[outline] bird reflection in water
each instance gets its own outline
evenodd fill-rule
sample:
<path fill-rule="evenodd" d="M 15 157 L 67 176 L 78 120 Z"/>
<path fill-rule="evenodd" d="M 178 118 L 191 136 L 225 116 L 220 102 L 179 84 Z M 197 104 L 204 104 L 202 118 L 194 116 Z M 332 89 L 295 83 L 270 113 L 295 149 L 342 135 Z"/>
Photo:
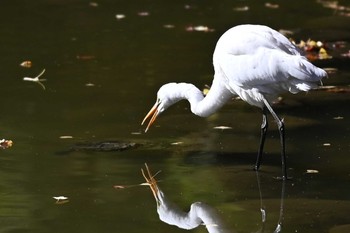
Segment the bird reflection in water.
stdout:
<path fill-rule="evenodd" d="M 157 206 L 157 210 L 160 220 L 170 225 L 176 226 L 182 229 L 190 230 L 196 228 L 201 225 L 205 226 L 209 233 L 223 233 L 236 232 L 236 231 L 229 229 L 225 224 L 217 210 L 209 205 L 201 202 L 196 202 L 192 203 L 189 212 L 185 212 L 179 208 L 176 204 L 167 199 L 165 195 L 159 187 L 155 178 L 158 173 L 153 176 L 149 168 L 145 163 L 146 170 L 141 169 L 142 174 L 150 188 L 156 201 Z M 262 218 L 262 223 L 260 229 L 256 232 L 265 232 L 266 215 L 266 211 L 264 207 L 263 202 L 260 184 L 260 178 L 258 172 L 256 172 L 260 199 L 260 207 Z M 284 204 L 285 181 L 282 181 L 282 188 L 281 195 L 279 219 L 274 233 L 282 232 L 282 227 Z"/>

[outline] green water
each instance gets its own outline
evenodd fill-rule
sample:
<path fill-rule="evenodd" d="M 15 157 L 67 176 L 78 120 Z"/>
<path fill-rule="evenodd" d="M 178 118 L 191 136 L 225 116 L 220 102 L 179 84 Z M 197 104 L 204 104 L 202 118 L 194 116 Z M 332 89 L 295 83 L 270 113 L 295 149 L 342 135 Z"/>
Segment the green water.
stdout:
<path fill-rule="evenodd" d="M 231 101 L 217 114 L 204 119 L 191 115 L 187 103 L 179 103 L 161 116 L 147 134 L 142 133 L 141 121 L 154 102 L 158 88 L 164 83 L 172 81 L 192 82 L 201 88 L 211 83 L 213 72 L 211 57 L 216 41 L 223 32 L 234 25 L 245 23 L 265 24 L 275 28 L 293 30 L 295 39 L 308 39 L 350 42 L 350 25 L 349 10 L 334 10 L 315 0 L 291 2 L 273 1 L 280 6 L 276 9 L 266 7 L 262 1 L 81 1 L 60 1 L 56 0 L 38 1 L 2 0 L 0 4 L 1 52 L 0 63 L 1 97 L 0 137 L 13 140 L 13 147 L 0 152 L 0 232 L 178 232 L 185 231 L 161 222 L 156 211 L 156 204 L 147 186 L 116 190 L 112 186 L 144 183 L 140 170 L 146 161 L 153 171 L 163 170 L 156 178 L 162 180 L 159 184 L 168 198 L 187 211 L 191 203 L 201 200 L 216 208 L 232 232 L 255 232 L 261 228 L 260 197 L 256 174 L 252 170 L 258 145 L 261 115 L 259 110 L 240 101 Z M 349 92 L 314 91 L 307 94 L 285 95 L 283 104 L 274 108 L 285 121 L 289 172 L 293 179 L 285 184 L 284 206 L 282 232 L 349 232 L 350 186 L 349 158 L 350 146 L 350 127 Z M 273 179 L 280 174 L 279 138 L 272 119 L 266 146 L 266 152 L 259 175 L 262 200 L 268 214 L 264 232 L 274 232 L 279 217 L 282 182 Z M 82 152 L 60 153 L 76 143 L 84 141 L 98 142 L 105 140 L 121 140 L 142 143 L 138 148 L 121 152 Z M 319 66 L 339 68 L 324 81 L 324 85 L 349 86 L 349 59 L 339 59 L 341 53 L 349 51 L 349 47 L 331 49 L 337 58 L 318 62 Z M 45 91 L 38 84 L 23 81 L 23 77 L 36 77 L 44 68 Z M 214 31 L 188 31 L 188 26 L 206 25 Z M 58 205 L 52 196 L 67 196 L 70 202 Z M 24 68 L 18 65 L 25 60 L 32 60 L 32 68 Z M 232 127 L 228 130 L 217 130 L 212 128 L 221 125 Z M 337 1 L 340 6 L 350 7 L 346 1 Z M 236 11 L 236 7 L 249 7 L 248 11 Z M 193 232 L 207 232 L 202 225 Z M 307 174 L 309 169 L 318 170 L 317 174 Z M 115 15 L 125 15 L 121 20 Z M 60 139 L 69 135 L 72 139 Z"/>

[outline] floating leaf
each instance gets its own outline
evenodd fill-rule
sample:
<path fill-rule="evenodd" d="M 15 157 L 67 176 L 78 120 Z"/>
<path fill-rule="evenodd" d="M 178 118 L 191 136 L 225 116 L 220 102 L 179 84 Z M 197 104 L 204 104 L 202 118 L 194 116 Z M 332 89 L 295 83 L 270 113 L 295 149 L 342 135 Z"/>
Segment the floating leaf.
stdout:
<path fill-rule="evenodd" d="M 324 68 L 323 69 L 329 74 L 333 74 L 337 72 L 339 70 L 336 68 L 332 68 L 330 67 L 326 68 L 328 67 Z"/>
<path fill-rule="evenodd" d="M 166 24 L 162 26 L 167 29 L 171 29 L 175 27 L 174 25 L 170 24 Z"/>
<path fill-rule="evenodd" d="M 207 26 L 199 25 L 197 26 L 188 26 L 186 29 L 186 31 L 193 31 L 208 32 L 212 32 L 215 30 L 210 28 Z"/>
<path fill-rule="evenodd" d="M 138 12 L 138 14 L 137 12 L 138 16 L 148 16 L 151 14 L 148 12 Z"/>
<path fill-rule="evenodd" d="M 100 5 L 96 2 L 91 2 L 90 1 L 89 6 L 93 7 L 97 7 Z"/>
<path fill-rule="evenodd" d="M 59 137 L 61 139 L 71 139 L 74 137 L 69 135 L 68 135 L 64 135 Z"/>
<path fill-rule="evenodd" d="M 317 170 L 311 169 L 307 169 L 306 172 L 308 174 L 316 174 L 320 172 Z"/>
<path fill-rule="evenodd" d="M 172 145 L 180 145 L 184 143 L 185 142 L 178 141 L 180 142 L 174 142 L 170 144 Z"/>
<path fill-rule="evenodd" d="M 131 132 L 132 135 L 139 135 L 143 134 L 139 131 L 140 132 Z"/>
<path fill-rule="evenodd" d="M 69 202 L 68 197 L 64 196 L 56 196 L 52 197 L 56 200 L 56 204 L 64 204 L 68 202 Z"/>
<path fill-rule="evenodd" d="M 226 126 L 216 126 L 212 128 L 214 129 L 225 130 L 232 129 L 232 127 Z"/>
<path fill-rule="evenodd" d="M 66 200 L 69 198 L 65 196 L 54 196 L 53 198 L 57 200 L 57 201 Z"/>
<path fill-rule="evenodd" d="M 24 62 L 20 63 L 20 67 L 21 66 L 25 68 L 31 68 L 32 66 L 32 62 L 28 60 L 26 61 L 22 61 Z"/>
<path fill-rule="evenodd" d="M 244 11 L 248 11 L 249 10 L 249 6 L 243 6 L 239 7 L 236 7 L 232 9 L 235 11 L 240 11 L 240 12 Z"/>
<path fill-rule="evenodd" d="M 46 81 L 46 79 L 39 79 L 39 77 L 40 77 L 45 73 L 45 69 L 43 69 L 43 70 L 40 74 L 33 78 L 29 77 L 24 77 L 23 80 L 26 81 L 34 82 L 39 84 L 44 90 L 46 89 L 44 85 L 43 83 L 42 85 L 42 81 Z"/>
<path fill-rule="evenodd" d="M 91 60 L 95 59 L 95 56 L 93 55 L 78 55 L 75 57 L 79 60 Z"/>
<path fill-rule="evenodd" d="M 125 18 L 126 16 L 123 14 L 116 14 L 115 16 L 117 20 L 120 20 Z"/>
<path fill-rule="evenodd" d="M 265 2 L 265 7 L 272 9 L 276 9 L 280 7 L 279 6 L 278 4 L 275 4 L 267 2 L 266 4 Z"/>
<path fill-rule="evenodd" d="M 13 143 L 13 141 L 11 140 L 2 139 L 1 141 L 0 139 L 0 147 L 3 149 L 7 149 L 11 147 L 12 147 Z"/>
<path fill-rule="evenodd" d="M 320 59 L 328 59 L 332 58 L 332 57 L 328 55 L 327 51 L 323 48 L 320 48 L 319 53 L 318 55 Z"/>

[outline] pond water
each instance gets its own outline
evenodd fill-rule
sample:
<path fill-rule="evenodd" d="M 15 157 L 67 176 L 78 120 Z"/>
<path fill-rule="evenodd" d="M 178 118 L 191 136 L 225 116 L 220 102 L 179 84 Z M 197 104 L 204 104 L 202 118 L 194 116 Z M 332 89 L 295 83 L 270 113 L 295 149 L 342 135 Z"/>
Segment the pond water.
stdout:
<path fill-rule="evenodd" d="M 159 218 L 155 201 L 148 186 L 136 186 L 122 189 L 114 187 L 145 183 L 140 170 L 146 162 L 153 173 L 162 170 L 156 177 L 165 196 L 183 210 L 188 211 L 191 203 L 200 201 L 214 207 L 230 232 L 273 232 L 280 223 L 281 232 L 325 232 L 340 233 L 350 232 L 350 159 L 350 113 L 349 106 L 350 63 L 344 54 L 349 53 L 350 33 L 349 1 L 325 1 L 321 0 L 264 2 L 260 1 L 168 1 L 48 0 L 44 1 L 2 0 L 0 9 L 1 45 L 0 69 L 2 109 L 0 117 L 0 137 L 13 140 L 12 148 L 0 151 L 0 232 L 182 232 L 187 231 L 162 222 Z M 261 116 L 259 109 L 237 100 L 230 102 L 219 112 L 208 118 L 198 118 L 190 113 L 187 103 L 181 102 L 164 113 L 146 135 L 139 124 L 154 102 L 158 88 L 166 82 L 191 82 L 201 88 L 211 84 L 213 74 L 212 55 L 217 39 L 228 28 L 243 23 L 265 24 L 277 29 L 292 30 L 294 40 L 314 39 L 329 43 L 328 52 L 334 58 L 314 61 L 319 67 L 336 69 L 322 84 L 338 88 L 283 96 L 283 103 L 273 107 L 286 123 L 288 170 L 293 179 L 284 183 L 274 178 L 280 175 L 279 136 L 272 119 L 261 170 L 258 174 L 252 171 L 259 141 Z M 73 144 L 84 142 L 99 142 L 117 140 L 142 144 L 136 148 L 115 152 L 69 151 Z M 45 89 L 36 83 L 23 81 L 23 77 L 36 77 L 44 68 Z M 20 67 L 22 61 L 32 61 L 31 68 Z M 207 232 L 206 226 L 201 225 L 193 232 Z M 266 213 L 266 221 L 262 223 L 262 208 Z M 231 129 L 213 129 L 217 126 L 227 126 Z M 69 199 L 56 201 L 53 197 L 60 197 Z"/>

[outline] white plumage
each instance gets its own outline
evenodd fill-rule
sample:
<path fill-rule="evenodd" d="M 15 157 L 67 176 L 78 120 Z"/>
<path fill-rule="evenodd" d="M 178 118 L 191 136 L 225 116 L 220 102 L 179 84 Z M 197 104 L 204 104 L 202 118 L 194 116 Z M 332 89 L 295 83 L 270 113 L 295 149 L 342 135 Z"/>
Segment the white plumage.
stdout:
<path fill-rule="evenodd" d="M 201 91 L 192 84 L 184 83 L 169 83 L 162 86 L 157 93 L 157 99 L 156 103 L 144 119 L 142 124 L 149 118 L 151 118 L 146 130 L 147 131 L 158 115 L 168 108 L 171 105 L 183 99 L 187 99 L 190 103 L 192 112 L 198 116 L 205 117 L 210 115 L 215 112 L 221 107 L 233 96 L 238 96 L 243 100 L 252 105 L 262 108 L 263 112 L 262 135 L 255 169 L 259 169 L 268 123 L 266 119 L 267 109 L 277 121 L 281 137 L 283 179 L 287 178 L 285 161 L 284 134 L 284 124 L 278 117 L 270 106 L 269 102 L 276 98 L 278 94 L 285 92 L 290 92 L 294 94 L 300 91 L 308 91 L 318 86 L 321 79 L 328 75 L 325 71 L 313 65 L 300 53 L 299 49 L 284 36 L 278 32 L 266 26 L 258 25 L 240 25 L 230 29 L 223 34 L 218 41 L 213 56 L 213 62 L 215 73 L 212 85 L 208 94 L 204 97 Z"/>

